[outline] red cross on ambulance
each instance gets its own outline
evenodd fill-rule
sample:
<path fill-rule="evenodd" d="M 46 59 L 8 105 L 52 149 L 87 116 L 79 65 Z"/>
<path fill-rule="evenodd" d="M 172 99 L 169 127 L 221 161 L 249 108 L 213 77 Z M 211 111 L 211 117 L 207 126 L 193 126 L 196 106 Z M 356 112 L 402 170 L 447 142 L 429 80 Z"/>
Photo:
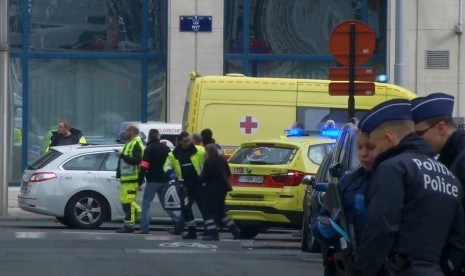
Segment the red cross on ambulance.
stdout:
<path fill-rule="evenodd" d="M 254 134 L 257 132 L 258 128 L 258 121 L 255 116 L 249 115 L 245 115 L 247 116 L 242 117 L 239 122 L 239 126 L 241 134 Z"/>

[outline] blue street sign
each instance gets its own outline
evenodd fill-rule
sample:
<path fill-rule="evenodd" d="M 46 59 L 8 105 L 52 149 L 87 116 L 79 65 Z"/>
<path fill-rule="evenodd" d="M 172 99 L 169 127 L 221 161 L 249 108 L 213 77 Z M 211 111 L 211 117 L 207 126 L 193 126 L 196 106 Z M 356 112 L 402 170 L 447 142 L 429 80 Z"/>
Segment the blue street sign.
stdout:
<path fill-rule="evenodd" d="M 183 32 L 211 32 L 212 30 L 212 16 L 198 16 L 189 15 L 185 16 L 180 16 L 180 31 Z"/>

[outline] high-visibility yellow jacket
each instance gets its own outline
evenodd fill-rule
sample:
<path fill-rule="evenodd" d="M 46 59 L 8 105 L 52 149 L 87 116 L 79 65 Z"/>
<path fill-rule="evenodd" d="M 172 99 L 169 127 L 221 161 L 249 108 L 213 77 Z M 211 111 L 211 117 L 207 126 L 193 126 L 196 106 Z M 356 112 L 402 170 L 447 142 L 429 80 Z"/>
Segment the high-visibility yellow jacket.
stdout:
<path fill-rule="evenodd" d="M 136 136 L 128 142 L 125 145 L 119 160 L 117 171 L 117 177 L 120 179 L 121 183 L 128 182 L 138 182 L 138 179 L 140 167 L 139 165 L 142 159 L 143 147 L 143 143 L 140 137 Z"/>
<path fill-rule="evenodd" d="M 172 169 L 176 175 L 179 180 L 183 180 L 181 168 L 179 161 L 176 157 L 176 151 L 183 150 L 179 144 L 174 150 L 169 153 L 163 168 L 165 172 Z M 192 164 L 198 175 L 200 175 L 205 157 L 205 150 L 203 147 L 195 145 L 195 151 L 190 157 Z"/>

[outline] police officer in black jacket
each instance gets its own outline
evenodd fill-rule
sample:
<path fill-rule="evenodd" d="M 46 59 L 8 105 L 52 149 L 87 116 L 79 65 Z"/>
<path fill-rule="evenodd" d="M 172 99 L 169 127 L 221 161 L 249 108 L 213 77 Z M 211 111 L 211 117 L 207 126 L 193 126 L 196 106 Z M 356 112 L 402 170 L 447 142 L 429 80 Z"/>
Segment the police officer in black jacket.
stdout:
<path fill-rule="evenodd" d="M 433 93 L 425 97 L 420 97 L 416 98 L 411 101 L 411 107 L 416 133 L 428 142 L 432 148 L 435 154 L 439 154 L 438 160 L 448 167 L 451 172 L 455 174 L 458 179 L 464 188 L 465 182 L 465 132 L 458 130 L 452 118 L 454 103 L 454 97 L 443 93 Z M 465 259 L 462 262 L 462 275 L 465 275 Z"/>
<path fill-rule="evenodd" d="M 454 250 L 464 253 L 463 243 L 465 232 L 462 204 L 463 192 L 459 181 L 443 164 L 435 160 L 429 145 L 414 132 L 414 124 L 412 120 L 410 102 L 402 99 L 393 99 L 378 105 L 364 115 L 359 122 L 359 128 L 369 135 L 370 142 L 375 145 L 375 151 L 379 154 L 376 160 L 372 178 L 367 188 L 367 216 L 365 226 L 355 259 L 355 274 L 366 275 L 376 275 L 381 272 L 404 275 L 442 275 L 440 260 L 444 250 Z"/>

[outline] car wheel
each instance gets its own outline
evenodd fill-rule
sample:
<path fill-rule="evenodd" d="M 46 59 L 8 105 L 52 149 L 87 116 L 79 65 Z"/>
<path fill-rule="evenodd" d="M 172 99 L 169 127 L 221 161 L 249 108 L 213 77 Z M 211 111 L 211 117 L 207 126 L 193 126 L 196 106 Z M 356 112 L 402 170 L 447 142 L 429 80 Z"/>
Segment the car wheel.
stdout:
<path fill-rule="evenodd" d="M 69 228 L 70 223 L 68 218 L 66 217 L 56 217 L 56 220 L 60 223 L 65 226 L 68 226 Z"/>
<path fill-rule="evenodd" d="M 107 217 L 108 211 L 108 205 L 105 199 L 100 195 L 96 193 L 92 192 L 83 192 L 75 195 L 70 199 L 67 205 L 66 211 L 66 215 L 69 220 L 70 226 L 72 228 L 89 229 L 93 229 L 99 227 Z"/>
<path fill-rule="evenodd" d="M 241 238 L 244 239 L 252 239 L 256 237 L 260 232 L 261 230 L 261 226 L 257 225 L 243 225 L 239 224 L 238 226 L 241 231 Z"/>

